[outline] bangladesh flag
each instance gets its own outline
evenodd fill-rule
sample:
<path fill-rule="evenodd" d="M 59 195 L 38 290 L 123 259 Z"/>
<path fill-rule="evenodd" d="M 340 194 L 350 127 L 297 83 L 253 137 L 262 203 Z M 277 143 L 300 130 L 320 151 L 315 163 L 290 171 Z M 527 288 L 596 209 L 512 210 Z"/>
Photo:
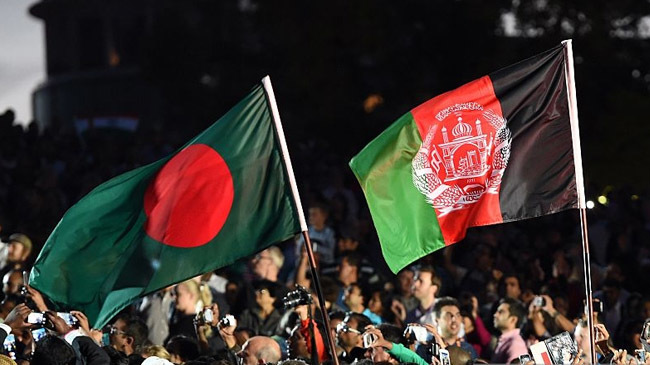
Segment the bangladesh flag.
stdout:
<path fill-rule="evenodd" d="M 543 53 L 483 77 L 429 100 L 401 117 L 350 161 L 350 165 L 360 183 L 366 197 L 388 266 L 395 272 L 427 254 L 463 239 L 469 227 L 488 225 L 546 215 L 579 206 L 577 187 L 582 185 L 581 172 L 576 173 L 575 153 L 579 156 L 576 115 L 572 126 L 568 96 L 573 84 L 567 82 L 566 73 L 573 70 L 567 62 L 571 44 L 567 42 Z"/>
<path fill-rule="evenodd" d="M 116 177 L 100 185 L 67 211 L 48 239 L 37 259 L 29 283 L 60 307 L 83 311 L 98 329 L 134 299 L 195 276 L 230 264 L 280 241 L 286 240 L 301 230 L 288 182 L 289 176 L 285 167 L 271 111 L 270 84 L 267 77 L 264 84 L 256 87 L 223 117 L 171 156 Z"/>

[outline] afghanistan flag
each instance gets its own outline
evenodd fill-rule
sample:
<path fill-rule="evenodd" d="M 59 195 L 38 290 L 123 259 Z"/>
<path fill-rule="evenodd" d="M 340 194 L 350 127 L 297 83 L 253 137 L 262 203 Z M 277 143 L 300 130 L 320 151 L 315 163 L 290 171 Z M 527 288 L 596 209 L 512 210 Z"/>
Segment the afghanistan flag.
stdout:
<path fill-rule="evenodd" d="M 570 118 L 569 91 L 573 92 L 565 73 L 572 69 L 565 54 L 570 52 L 570 41 L 548 51 L 483 77 L 429 100 L 401 117 L 353 158 L 350 164 L 364 191 L 382 247 L 383 254 L 391 270 L 396 272 L 421 257 L 464 238 L 468 227 L 488 225 L 540 216 L 579 207 L 578 186 L 582 184 L 581 171 L 577 174 L 574 152 L 579 151 L 577 140 L 577 115 L 573 126 Z"/>
<path fill-rule="evenodd" d="M 285 167 L 271 111 L 270 83 L 266 77 L 264 85 L 260 84 L 218 121 L 169 157 L 116 177 L 100 185 L 68 210 L 50 236 L 36 261 L 30 277 L 30 284 L 62 308 L 82 310 L 98 329 L 134 299 L 195 276 L 227 265 L 301 232 L 288 181 L 289 177 Z"/>

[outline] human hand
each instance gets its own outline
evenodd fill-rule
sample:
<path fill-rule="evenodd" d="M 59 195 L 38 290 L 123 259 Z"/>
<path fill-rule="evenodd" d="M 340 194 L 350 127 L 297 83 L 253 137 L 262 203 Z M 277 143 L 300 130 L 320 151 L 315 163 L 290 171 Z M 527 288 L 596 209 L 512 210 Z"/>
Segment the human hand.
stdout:
<path fill-rule="evenodd" d="M 637 360 L 633 357 L 628 358 L 627 350 L 614 350 L 614 354 L 610 363 L 612 364 L 619 365 L 635 365 L 637 364 Z"/>
<path fill-rule="evenodd" d="M 300 305 L 294 308 L 294 312 L 298 314 L 301 321 L 309 320 L 308 319 L 308 306 L 306 305 Z"/>
<path fill-rule="evenodd" d="M 48 311 L 43 314 L 47 318 L 46 327 L 56 332 L 60 335 L 64 335 L 73 329 L 66 323 L 64 319 L 59 317 L 56 312 Z"/>
<path fill-rule="evenodd" d="M 446 348 L 446 346 L 445 342 L 442 338 L 438 332 L 436 327 L 431 324 L 426 323 L 422 325 L 427 331 L 428 332 L 432 334 L 437 344 L 442 348 Z"/>
<path fill-rule="evenodd" d="M 391 304 L 391 308 L 390 306 L 391 311 L 396 317 L 402 321 L 406 320 L 406 310 L 403 304 L 399 301 L 394 299 Z"/>
<path fill-rule="evenodd" d="M 376 340 L 369 346 L 371 347 L 383 347 L 389 350 L 392 349 L 393 343 L 386 340 L 380 330 L 373 326 L 374 325 L 370 325 L 365 327 L 365 331 L 362 336 L 362 337 L 370 334 L 375 336 Z"/>
<path fill-rule="evenodd" d="M 583 351 L 582 349 L 578 349 L 578 353 L 577 354 L 574 358 L 571 363 L 571 365 L 584 365 L 585 361 L 585 359 L 583 356 Z"/>
<path fill-rule="evenodd" d="M 48 311 L 48 308 L 41 293 L 37 290 L 26 284 L 26 288 L 29 296 L 35 304 L 39 312 L 44 312 Z"/>
<path fill-rule="evenodd" d="M 26 321 L 28 316 L 32 311 L 32 310 L 24 304 L 18 304 L 14 309 L 10 311 L 3 323 L 11 327 L 14 334 L 20 334 L 23 330 L 32 328 L 32 325 Z"/>
<path fill-rule="evenodd" d="M 553 316 L 555 315 L 557 311 L 554 307 L 553 303 L 553 299 L 548 295 L 543 294 L 545 295 L 541 295 L 545 302 L 544 306 L 541 308 L 544 310 L 550 315 Z"/>
<path fill-rule="evenodd" d="M 91 331 L 88 318 L 87 318 L 85 314 L 80 311 L 70 311 L 70 315 L 71 313 L 79 322 L 79 324 L 80 328 L 84 330 L 86 334 L 90 335 Z"/>

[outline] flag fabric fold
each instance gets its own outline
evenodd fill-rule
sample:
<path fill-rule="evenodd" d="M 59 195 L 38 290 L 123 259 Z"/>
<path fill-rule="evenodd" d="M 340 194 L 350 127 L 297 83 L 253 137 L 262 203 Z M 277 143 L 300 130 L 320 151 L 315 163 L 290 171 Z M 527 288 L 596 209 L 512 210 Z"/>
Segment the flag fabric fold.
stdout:
<path fill-rule="evenodd" d="M 364 192 L 381 243 L 383 255 L 392 271 L 397 272 L 419 258 L 464 238 L 469 227 L 489 225 L 535 217 L 579 207 L 573 146 L 571 122 L 567 92 L 565 44 L 480 78 L 425 102 L 401 117 L 370 143 L 349 162 Z"/>
<path fill-rule="evenodd" d="M 232 263 L 301 232 L 297 212 L 292 199 L 288 179 L 271 113 L 269 97 L 261 83 L 219 120 L 172 155 L 159 161 L 118 176 L 98 186 L 67 211 L 46 242 L 36 261 L 30 277 L 30 284 L 61 308 L 82 310 L 96 328 L 101 327 L 123 308 L 135 299 L 173 284 Z"/>

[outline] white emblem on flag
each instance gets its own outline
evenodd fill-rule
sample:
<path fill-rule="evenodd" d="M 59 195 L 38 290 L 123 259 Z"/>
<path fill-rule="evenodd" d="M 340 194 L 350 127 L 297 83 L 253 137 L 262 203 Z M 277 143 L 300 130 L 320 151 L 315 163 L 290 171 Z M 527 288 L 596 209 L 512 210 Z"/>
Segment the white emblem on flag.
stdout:
<path fill-rule="evenodd" d="M 430 128 L 420 148 L 412 161 L 412 176 L 414 185 L 425 197 L 427 202 L 437 210 L 441 217 L 452 211 L 466 208 L 480 200 L 483 194 L 497 194 L 510 154 L 511 134 L 506 125 L 505 119 L 489 109 L 485 109 L 479 104 L 473 102 L 452 105 L 436 114 L 436 121 Z"/>

